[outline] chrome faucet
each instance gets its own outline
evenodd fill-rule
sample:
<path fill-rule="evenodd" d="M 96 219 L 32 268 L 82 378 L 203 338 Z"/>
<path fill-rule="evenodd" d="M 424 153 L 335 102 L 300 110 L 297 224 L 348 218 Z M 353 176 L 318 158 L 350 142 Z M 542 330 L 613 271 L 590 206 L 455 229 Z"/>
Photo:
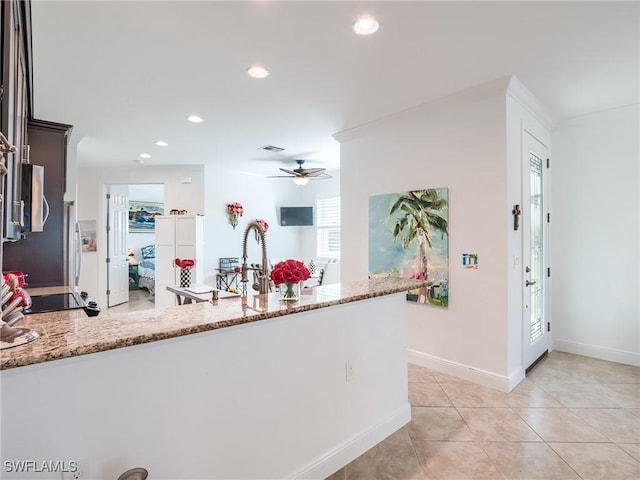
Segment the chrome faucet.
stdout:
<path fill-rule="evenodd" d="M 249 269 L 247 265 L 247 238 L 250 230 L 254 229 L 259 240 L 262 246 L 262 261 L 261 274 L 259 280 L 259 294 L 265 294 L 269 292 L 269 273 L 267 257 L 265 232 L 260 224 L 256 221 L 250 221 L 246 227 L 244 232 L 241 275 L 242 275 L 241 280 L 244 284 L 243 290 L 246 295 L 246 284 L 248 281 L 247 272 Z"/>

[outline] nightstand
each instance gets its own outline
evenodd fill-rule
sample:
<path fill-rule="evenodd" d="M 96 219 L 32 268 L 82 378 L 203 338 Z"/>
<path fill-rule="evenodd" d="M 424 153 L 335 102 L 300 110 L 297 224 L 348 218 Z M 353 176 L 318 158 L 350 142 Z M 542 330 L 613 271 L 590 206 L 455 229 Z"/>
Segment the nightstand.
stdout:
<path fill-rule="evenodd" d="M 129 264 L 129 289 L 138 289 L 139 287 L 139 274 L 138 269 L 139 265 L 137 264 Z"/>

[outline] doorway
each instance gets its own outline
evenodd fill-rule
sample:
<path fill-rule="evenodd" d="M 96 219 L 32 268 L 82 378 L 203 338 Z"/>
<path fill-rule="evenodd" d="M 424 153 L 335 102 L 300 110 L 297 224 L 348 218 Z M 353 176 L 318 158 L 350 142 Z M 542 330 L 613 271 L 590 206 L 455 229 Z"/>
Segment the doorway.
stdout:
<path fill-rule="evenodd" d="M 109 185 L 108 190 L 111 194 L 107 204 L 107 304 L 109 308 L 117 306 L 121 309 L 127 309 L 131 299 L 135 303 L 134 310 L 142 310 L 144 305 L 149 309 L 154 308 L 155 264 L 155 216 L 164 214 L 164 184 L 129 184 L 127 185 Z"/>
<path fill-rule="evenodd" d="M 523 276 L 522 280 L 523 296 L 523 358 L 526 371 L 548 352 L 549 345 L 550 327 L 546 317 L 547 305 L 547 224 L 547 188 L 548 154 L 547 147 L 530 133 L 525 131 L 523 141 L 523 210 Z"/>
<path fill-rule="evenodd" d="M 107 199 L 107 220 L 106 224 L 107 236 L 107 294 L 108 308 L 117 305 L 127 302 L 129 298 L 127 277 L 128 273 L 127 254 L 126 244 L 128 223 L 127 187 L 122 185 L 111 185 L 108 190 Z"/>

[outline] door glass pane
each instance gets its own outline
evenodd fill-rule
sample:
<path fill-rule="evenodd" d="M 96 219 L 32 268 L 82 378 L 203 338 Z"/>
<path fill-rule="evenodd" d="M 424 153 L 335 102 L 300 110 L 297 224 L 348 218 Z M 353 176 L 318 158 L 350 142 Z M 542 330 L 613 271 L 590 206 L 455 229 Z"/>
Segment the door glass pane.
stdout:
<path fill-rule="evenodd" d="M 530 152 L 530 240 L 531 270 L 530 281 L 534 283 L 530 287 L 530 310 L 531 314 L 530 325 L 530 339 L 531 345 L 543 335 L 543 286 L 544 282 L 543 235 L 543 209 L 542 160 Z"/>

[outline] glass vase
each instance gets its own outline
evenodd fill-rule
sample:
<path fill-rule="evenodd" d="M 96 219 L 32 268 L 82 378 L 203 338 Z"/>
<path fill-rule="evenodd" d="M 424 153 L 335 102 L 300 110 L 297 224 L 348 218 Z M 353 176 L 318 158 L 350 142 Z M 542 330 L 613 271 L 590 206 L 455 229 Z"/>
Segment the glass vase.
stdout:
<path fill-rule="evenodd" d="M 280 296 L 280 300 L 285 301 L 297 301 L 299 298 L 300 286 L 300 282 L 294 283 L 286 283 L 286 282 L 279 285 Z"/>

